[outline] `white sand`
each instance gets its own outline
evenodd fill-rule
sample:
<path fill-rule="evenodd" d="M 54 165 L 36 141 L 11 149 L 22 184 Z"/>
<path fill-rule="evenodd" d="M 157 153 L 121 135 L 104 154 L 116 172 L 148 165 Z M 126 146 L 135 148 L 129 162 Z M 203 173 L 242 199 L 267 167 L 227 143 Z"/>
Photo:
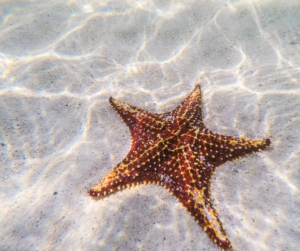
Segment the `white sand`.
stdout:
<path fill-rule="evenodd" d="M 299 24 L 300 2 L 296 0 L 282 1 L 116 1 L 8 1 L 1 1 L 0 65 L 1 69 L 0 116 L 1 198 L 0 250 L 123 250 L 218 250 L 194 220 L 168 191 L 161 187 L 152 185 L 140 186 L 119 192 L 99 201 L 93 201 L 86 192 L 98 183 L 126 154 L 130 146 L 129 130 L 110 106 L 107 98 L 111 96 L 154 112 L 168 111 L 176 107 L 192 90 L 197 83 L 201 84 L 203 92 L 204 119 L 208 128 L 222 134 L 260 139 L 271 138 L 272 146 L 267 150 L 221 166 L 214 175 L 212 193 L 219 216 L 235 250 L 298 250 L 300 245 L 300 198 L 299 194 L 300 174 L 300 109 L 300 28 Z"/>

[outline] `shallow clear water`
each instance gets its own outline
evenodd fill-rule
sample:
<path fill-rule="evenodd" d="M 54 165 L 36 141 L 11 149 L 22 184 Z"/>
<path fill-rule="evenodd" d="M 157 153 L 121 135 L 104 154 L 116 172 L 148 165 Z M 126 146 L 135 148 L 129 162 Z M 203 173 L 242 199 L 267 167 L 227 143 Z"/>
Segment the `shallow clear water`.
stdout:
<path fill-rule="evenodd" d="M 1 221 L 0 250 L 219 250 L 200 227 L 169 192 L 160 186 L 143 185 L 122 191 L 98 201 L 92 201 L 86 192 L 98 183 L 126 154 L 130 147 L 130 132 L 107 102 L 110 96 L 154 112 L 166 112 L 176 107 L 192 90 L 196 84 L 201 84 L 203 95 L 204 122 L 209 129 L 220 134 L 260 139 L 271 138 L 272 146 L 267 150 L 221 166 L 213 176 L 212 193 L 216 210 L 235 250 L 297 250 L 300 244 L 300 224 L 299 220 L 300 148 L 299 124 L 300 116 L 300 69 L 300 1 L 284 1 L 176 1 L 1 1 L 0 48 L 0 158 L 1 162 L 0 177 Z"/>

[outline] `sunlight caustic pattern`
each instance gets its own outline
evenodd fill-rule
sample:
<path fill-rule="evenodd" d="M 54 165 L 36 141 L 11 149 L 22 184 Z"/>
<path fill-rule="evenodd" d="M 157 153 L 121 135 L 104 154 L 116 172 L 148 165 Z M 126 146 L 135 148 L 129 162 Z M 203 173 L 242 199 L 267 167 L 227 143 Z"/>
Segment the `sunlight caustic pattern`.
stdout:
<path fill-rule="evenodd" d="M 199 84 L 190 95 L 176 108 L 170 112 L 159 114 L 151 113 L 113 98 L 109 100 L 111 104 L 120 115 L 131 131 L 132 141 L 131 149 L 125 158 L 95 187 L 88 192 L 91 197 L 98 198 L 118 190 L 138 184 L 152 183 L 162 185 L 170 191 L 181 203 L 200 225 L 216 245 L 222 250 L 232 250 L 231 245 L 213 207 L 210 197 L 209 188 L 212 176 L 216 168 L 227 161 L 237 159 L 244 155 L 265 149 L 271 143 L 269 139 L 261 140 L 256 140 L 219 135 L 211 131 L 205 127 L 202 119 L 201 92 Z"/>

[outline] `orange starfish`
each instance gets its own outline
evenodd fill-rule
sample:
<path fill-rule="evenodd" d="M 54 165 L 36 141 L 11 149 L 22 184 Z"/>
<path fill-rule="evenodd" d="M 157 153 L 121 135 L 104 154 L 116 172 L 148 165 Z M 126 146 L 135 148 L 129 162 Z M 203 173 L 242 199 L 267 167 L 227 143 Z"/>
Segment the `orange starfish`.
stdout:
<path fill-rule="evenodd" d="M 199 84 L 190 95 L 176 108 L 170 112 L 159 114 L 154 114 L 110 97 L 109 102 L 120 115 L 131 131 L 132 141 L 131 148 L 126 157 L 96 186 L 88 192 L 91 197 L 101 197 L 115 191 L 132 185 L 152 183 L 164 186 L 175 196 L 200 225 L 216 245 L 223 250 L 232 250 L 231 245 L 213 207 L 210 197 L 209 188 L 211 179 L 216 167 L 221 165 L 227 161 L 233 160 L 245 155 L 264 149 L 271 144 L 270 139 L 256 140 L 220 135 L 212 132 L 204 126 L 202 114 L 201 90 Z"/>

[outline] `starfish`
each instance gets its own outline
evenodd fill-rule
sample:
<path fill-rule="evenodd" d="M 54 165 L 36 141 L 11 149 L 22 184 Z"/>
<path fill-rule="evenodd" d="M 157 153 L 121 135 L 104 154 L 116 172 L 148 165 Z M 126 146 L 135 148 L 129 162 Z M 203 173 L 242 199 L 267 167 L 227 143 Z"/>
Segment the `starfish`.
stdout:
<path fill-rule="evenodd" d="M 212 241 L 222 250 L 233 250 L 211 201 L 209 189 L 212 176 L 217 167 L 228 161 L 234 160 L 250 153 L 263 150 L 272 143 L 270 139 L 256 140 L 220 135 L 211 131 L 205 127 L 202 117 L 202 98 L 200 86 L 198 84 L 191 94 L 177 107 L 172 111 L 160 114 L 154 114 L 110 97 L 109 101 L 113 107 L 119 114 L 130 130 L 132 138 L 131 148 L 125 158 L 96 186 L 87 193 L 92 197 L 99 198 L 121 189 L 134 185 L 154 183 L 163 186 L 171 192 L 195 219 L 204 230 Z"/>

